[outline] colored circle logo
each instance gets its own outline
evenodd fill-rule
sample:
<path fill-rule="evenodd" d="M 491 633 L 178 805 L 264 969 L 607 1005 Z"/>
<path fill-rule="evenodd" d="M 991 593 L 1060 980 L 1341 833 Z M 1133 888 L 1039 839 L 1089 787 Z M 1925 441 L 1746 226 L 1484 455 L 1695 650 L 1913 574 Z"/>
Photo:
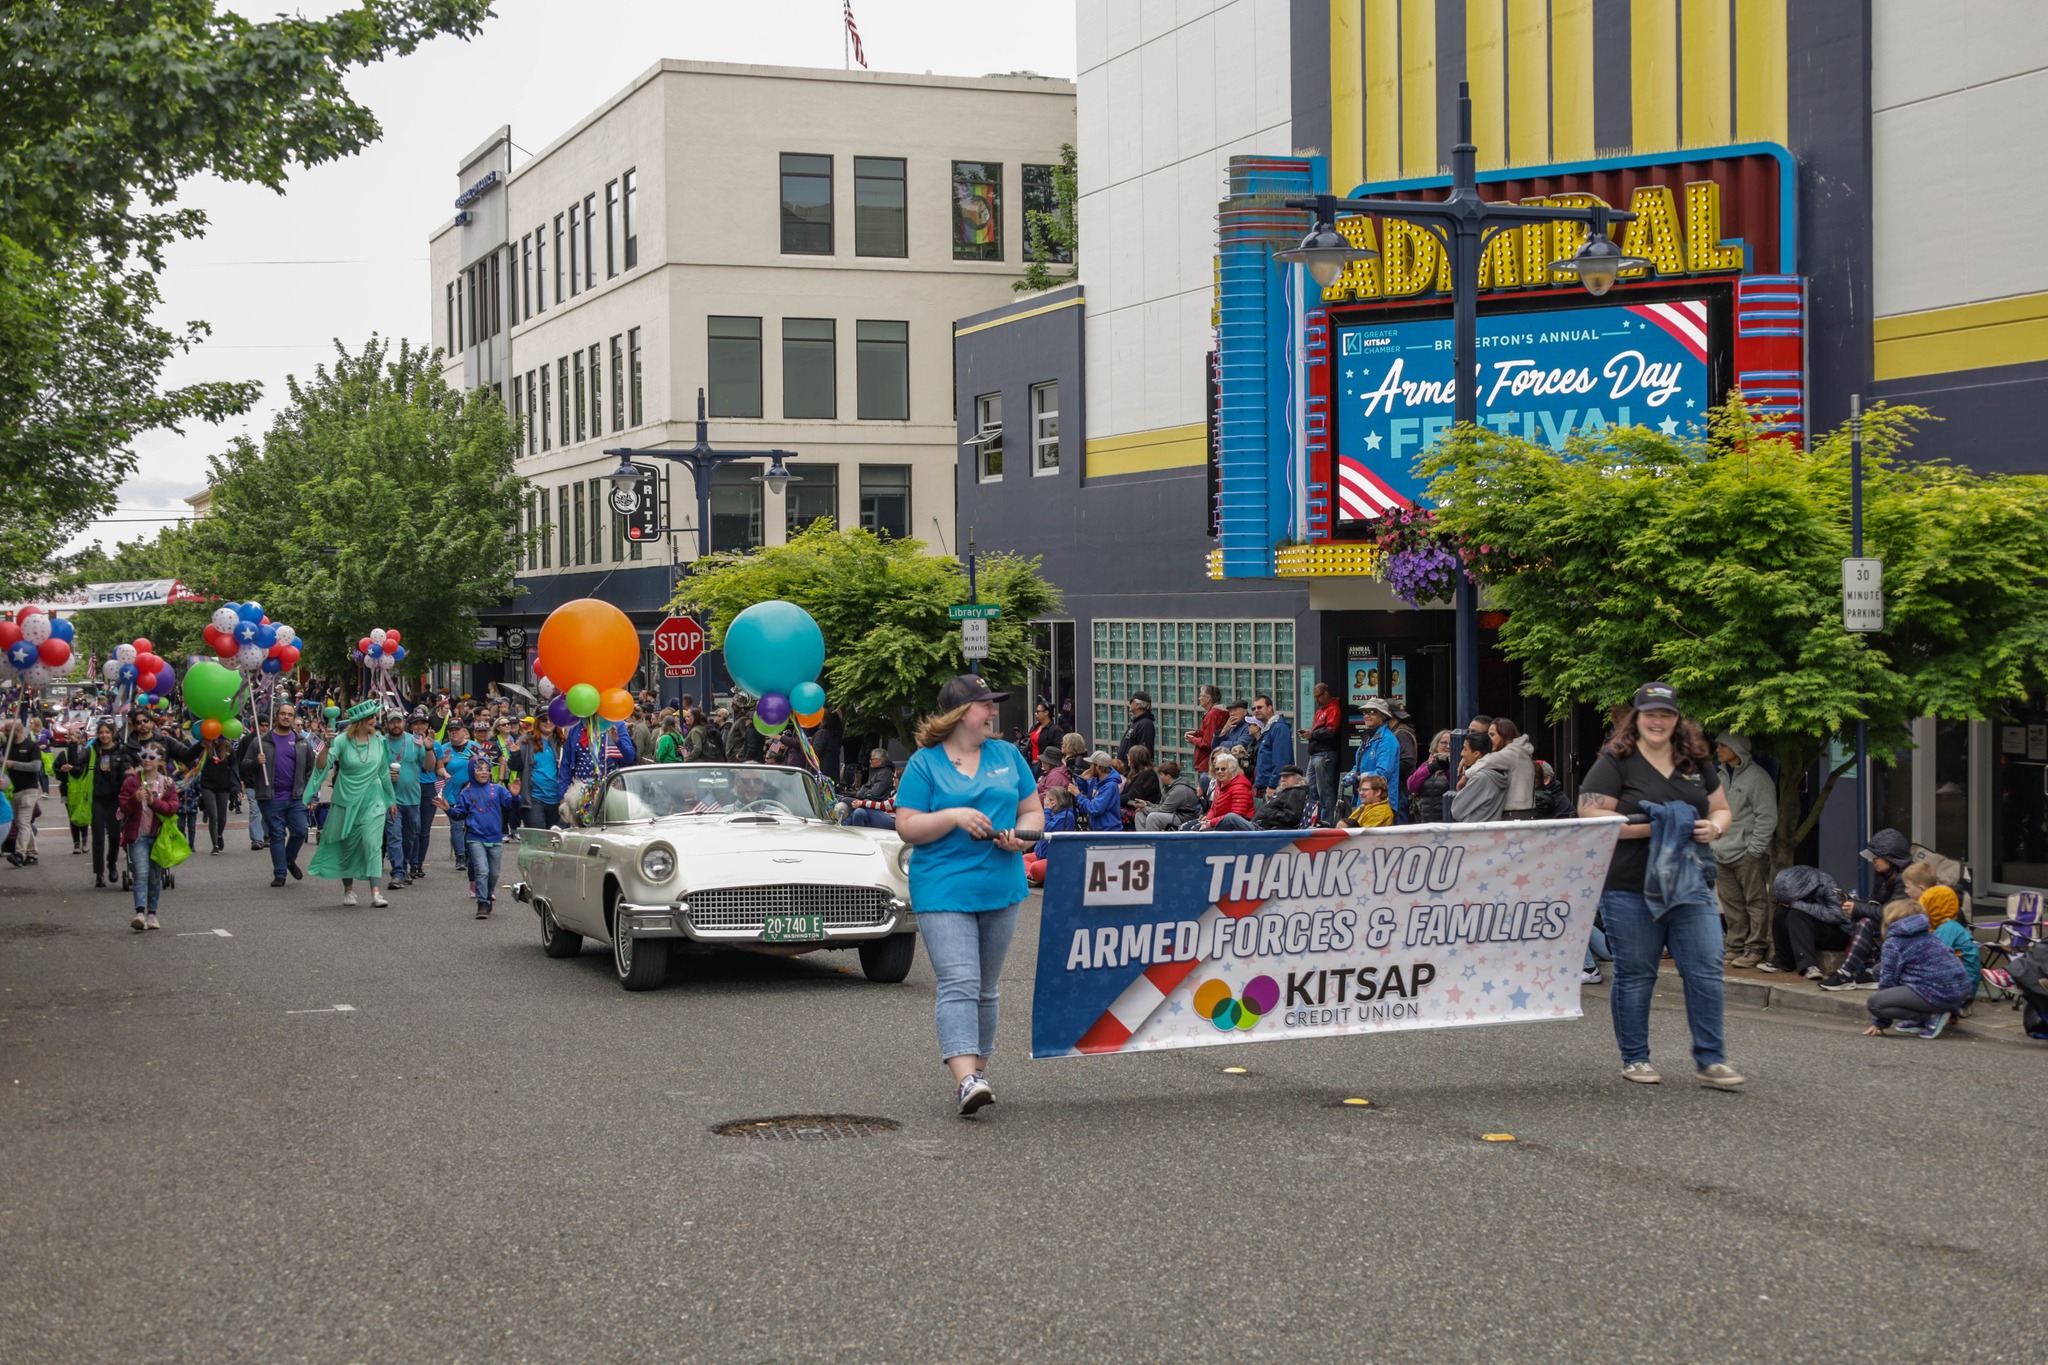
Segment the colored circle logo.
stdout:
<path fill-rule="evenodd" d="M 1277 1005 L 1280 995 L 1279 985 L 1273 978 L 1261 975 L 1247 983 L 1241 996 L 1234 997 L 1224 981 L 1212 979 L 1198 987 L 1193 998 L 1196 1011 L 1222 1031 L 1250 1029 Z"/>

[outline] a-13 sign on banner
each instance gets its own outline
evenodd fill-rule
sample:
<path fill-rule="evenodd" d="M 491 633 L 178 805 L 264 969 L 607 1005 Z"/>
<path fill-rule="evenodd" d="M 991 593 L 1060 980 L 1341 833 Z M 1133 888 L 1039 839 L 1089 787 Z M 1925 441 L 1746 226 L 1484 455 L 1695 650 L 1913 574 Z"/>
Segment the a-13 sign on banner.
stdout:
<path fill-rule="evenodd" d="M 1622 821 L 1603 819 L 1236 834 L 1054 835 L 1047 869 L 1033 1008 L 1033 1056 L 1043 1058 L 1372 1032 L 1579 1017 L 1579 978 L 1601 889 Z"/>

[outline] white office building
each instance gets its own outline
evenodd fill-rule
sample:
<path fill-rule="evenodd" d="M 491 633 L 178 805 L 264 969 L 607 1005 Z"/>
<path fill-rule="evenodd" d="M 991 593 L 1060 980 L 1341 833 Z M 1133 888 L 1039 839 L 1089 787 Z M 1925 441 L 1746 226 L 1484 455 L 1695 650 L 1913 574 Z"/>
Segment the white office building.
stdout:
<path fill-rule="evenodd" d="M 522 681 L 538 625 L 558 603 L 591 594 L 618 603 L 647 631 L 659 622 L 675 574 L 698 555 L 697 496 L 687 467 L 665 463 L 665 525 L 679 534 L 633 542 L 610 500 L 611 448 L 688 448 L 702 389 L 714 448 L 796 451 L 786 492 L 766 487 L 758 461 L 727 465 L 712 477 L 709 543 L 713 551 L 777 544 L 819 516 L 952 549 L 956 447 L 951 366 L 953 320 L 1012 299 L 1028 251 L 1025 210 L 1050 207 L 1052 172 L 1075 129 L 1073 84 L 1027 75 L 977 79 L 663 61 L 518 166 L 509 127 L 496 130 L 459 168 L 457 213 L 431 235 L 435 338 L 452 384 L 490 388 L 525 419 L 519 470 L 531 484 L 521 523 L 535 533 L 518 578 L 524 593 L 491 619 L 505 641 L 503 677 Z"/>

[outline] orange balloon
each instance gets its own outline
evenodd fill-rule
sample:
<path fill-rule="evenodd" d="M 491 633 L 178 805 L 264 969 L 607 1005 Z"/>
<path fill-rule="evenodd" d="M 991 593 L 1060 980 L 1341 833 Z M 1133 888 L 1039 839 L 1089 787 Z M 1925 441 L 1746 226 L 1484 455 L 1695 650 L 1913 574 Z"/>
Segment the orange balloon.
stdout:
<path fill-rule="evenodd" d="M 621 722 L 631 718 L 637 704 L 632 694 L 621 687 L 603 691 L 601 695 L 598 713 L 604 719 L 616 722 Z"/>
<path fill-rule="evenodd" d="M 562 691 L 584 682 L 603 692 L 623 687 L 639 667 L 640 637 L 625 614 L 610 603 L 588 598 L 567 602 L 553 611 L 542 628 L 538 646 L 540 656 L 548 662 L 548 676 Z"/>
<path fill-rule="evenodd" d="M 218 719 L 202 719 L 200 730 L 203 737 L 209 741 L 219 738 L 222 733 L 222 724 Z"/>
<path fill-rule="evenodd" d="M 824 718 L 824 711 L 821 707 L 818 711 L 805 715 L 799 715 L 795 717 L 799 725 L 805 728 L 812 728 L 821 724 Z"/>

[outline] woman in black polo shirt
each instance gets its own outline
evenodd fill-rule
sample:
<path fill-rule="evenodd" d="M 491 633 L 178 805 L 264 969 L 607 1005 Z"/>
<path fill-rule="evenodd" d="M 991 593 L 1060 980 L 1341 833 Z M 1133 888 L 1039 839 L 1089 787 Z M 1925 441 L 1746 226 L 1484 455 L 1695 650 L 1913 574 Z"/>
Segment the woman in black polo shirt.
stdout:
<path fill-rule="evenodd" d="M 1623 827 L 1603 889 L 1600 912 L 1616 967 L 1609 998 L 1614 1030 L 1624 1060 L 1623 1078 L 1652 1085 L 1662 1079 L 1649 1060 L 1649 1012 L 1662 952 L 1669 949 L 1681 978 L 1698 1080 L 1709 1086 L 1732 1089 L 1745 1079 L 1726 1064 L 1723 1041 L 1722 932 L 1716 904 L 1673 905 L 1662 917 L 1652 914 L 1643 892 L 1651 852 L 1650 825 Z M 1612 732 L 1581 785 L 1580 815 L 1639 814 L 1647 807 L 1679 800 L 1699 814 L 1692 827 L 1693 840 L 1706 843 L 1726 833 L 1732 818 L 1702 727 L 1679 713 L 1674 690 L 1667 683 L 1645 683 L 1618 715 Z"/>

